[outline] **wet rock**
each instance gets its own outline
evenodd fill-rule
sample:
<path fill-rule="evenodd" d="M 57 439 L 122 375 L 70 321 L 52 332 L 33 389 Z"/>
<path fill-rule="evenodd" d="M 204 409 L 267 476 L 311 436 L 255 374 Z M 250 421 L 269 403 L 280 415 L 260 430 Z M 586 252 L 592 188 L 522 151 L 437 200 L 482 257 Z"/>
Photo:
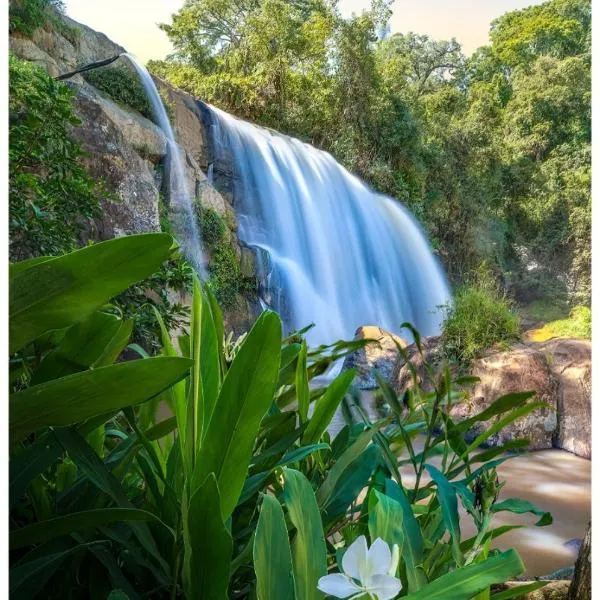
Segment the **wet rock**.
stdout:
<path fill-rule="evenodd" d="M 342 369 L 356 368 L 357 372 L 355 383 L 360 389 L 374 389 L 378 387 L 373 373 L 376 369 L 385 380 L 389 381 L 398 356 L 397 343 L 404 347 L 408 346 L 406 341 L 376 326 L 363 326 L 356 329 L 354 340 L 371 339 L 376 341 L 359 350 L 346 358 Z"/>
<path fill-rule="evenodd" d="M 500 445 L 512 440 L 524 438 L 530 441 L 529 449 L 534 450 L 551 448 L 557 424 L 556 414 L 558 383 L 552 372 L 544 355 L 540 352 L 523 344 L 517 344 L 510 351 L 497 352 L 472 362 L 471 374 L 481 379 L 474 387 L 470 398 L 452 408 L 451 415 L 458 421 L 465 420 L 481 412 L 501 396 L 515 392 L 535 391 L 536 395 L 532 401 L 541 401 L 548 404 L 518 419 L 488 439 L 488 444 L 493 446 Z M 504 416 L 500 415 L 488 421 L 476 424 L 469 432 L 468 438 L 473 439 Z"/>
<path fill-rule="evenodd" d="M 558 381 L 557 407 L 558 411 L 558 427 L 555 438 L 555 445 L 585 458 L 591 459 L 591 341 L 579 339 L 555 339 L 543 343 L 533 344 L 546 358 L 552 372 Z"/>

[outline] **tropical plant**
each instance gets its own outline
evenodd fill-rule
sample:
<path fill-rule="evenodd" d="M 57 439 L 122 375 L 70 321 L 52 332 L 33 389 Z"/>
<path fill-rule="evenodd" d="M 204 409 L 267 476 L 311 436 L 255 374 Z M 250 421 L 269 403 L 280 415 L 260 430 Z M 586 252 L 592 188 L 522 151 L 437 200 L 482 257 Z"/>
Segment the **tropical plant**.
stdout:
<path fill-rule="evenodd" d="M 352 580 L 356 574 L 343 552 L 364 535 L 375 548 L 398 546 L 398 563 L 391 576 L 402 586 L 401 597 L 468 599 L 520 573 L 523 567 L 516 552 L 491 550 L 490 542 L 510 528 L 490 528 L 491 515 L 502 510 L 540 513 L 540 526 L 551 518 L 527 502 L 514 499 L 499 501 L 495 467 L 508 458 L 503 452 L 527 445 L 522 439 L 480 453 L 479 446 L 496 431 L 539 406 L 530 393 L 507 395 L 464 423 L 453 423 L 448 410 L 472 379 L 451 380 L 448 370 L 432 377 L 435 391 L 425 393 L 416 382 L 401 400 L 384 381 L 379 381 L 392 415 L 372 424 L 357 405 L 362 422 L 348 422 L 332 440 L 328 427 L 342 401 L 349 398 L 354 371 L 344 371 L 323 388 L 313 381 L 336 361 L 372 341 L 362 340 L 309 349 L 302 330 L 282 340 L 280 317 L 266 310 L 243 340 L 227 345 L 220 308 L 210 288 L 195 280 L 190 329 L 174 340 L 158 315 L 163 344 L 162 356 L 113 364 L 127 344 L 132 324 L 104 311 L 105 303 L 116 293 L 148 276 L 169 255 L 173 239 L 164 233 L 114 239 L 56 258 L 35 259 L 11 265 L 10 314 L 11 379 L 16 390 L 10 398 L 11 593 L 20 598 L 97 597 L 160 598 L 323 598 L 318 581 L 340 565 Z M 478 533 L 467 541 L 460 538 L 458 499 L 475 523 Z M 473 424 L 498 417 L 498 421 L 467 446 L 463 436 Z M 375 565 L 360 581 L 371 587 L 383 565 Z M 414 470 L 414 484 L 409 484 L 403 469 Z"/>

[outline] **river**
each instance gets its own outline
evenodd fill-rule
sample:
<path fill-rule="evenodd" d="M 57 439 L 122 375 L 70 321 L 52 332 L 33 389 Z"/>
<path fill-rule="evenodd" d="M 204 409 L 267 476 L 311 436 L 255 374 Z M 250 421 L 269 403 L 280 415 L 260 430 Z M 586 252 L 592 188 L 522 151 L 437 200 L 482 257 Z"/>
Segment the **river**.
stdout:
<path fill-rule="evenodd" d="M 533 515 L 514 515 L 505 511 L 496 515 L 492 526 L 508 524 L 522 524 L 524 528 L 511 531 L 497 539 L 493 546 L 502 549 L 515 548 L 521 556 L 526 567 L 525 575 L 531 577 L 547 575 L 561 568 L 574 565 L 577 553 L 573 540 L 584 538 L 591 516 L 591 461 L 559 449 L 549 449 L 515 456 L 498 467 L 498 478 L 506 483 L 500 493 L 499 500 L 517 497 L 527 500 L 553 515 L 553 524 L 545 527 L 535 527 L 538 518 Z M 475 531 L 470 517 L 462 515 L 461 528 L 464 540 L 474 535 Z M 372 420 L 377 420 L 370 392 L 363 392 L 363 405 Z M 401 469 L 404 485 L 410 486 L 414 484 L 414 472 L 410 466 Z M 331 423 L 330 434 L 335 435 L 345 424 L 339 411 Z"/>

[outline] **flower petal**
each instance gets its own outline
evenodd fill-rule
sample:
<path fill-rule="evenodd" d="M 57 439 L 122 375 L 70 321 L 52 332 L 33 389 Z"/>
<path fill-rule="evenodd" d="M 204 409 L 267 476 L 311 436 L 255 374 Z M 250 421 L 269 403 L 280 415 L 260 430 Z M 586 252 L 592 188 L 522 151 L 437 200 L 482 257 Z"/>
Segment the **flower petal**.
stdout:
<path fill-rule="evenodd" d="M 402 588 L 402 584 L 400 580 L 389 575 L 383 575 L 379 574 L 371 577 L 368 582 L 364 582 L 369 593 L 376 596 L 378 600 L 391 600 L 397 596 Z"/>
<path fill-rule="evenodd" d="M 367 576 L 380 575 L 387 574 L 390 568 L 392 561 L 392 556 L 389 545 L 380 538 L 377 538 L 368 550 L 367 559 Z M 360 580 L 364 583 L 365 579 L 364 578 Z"/>
<path fill-rule="evenodd" d="M 362 577 L 368 574 L 367 567 L 367 558 L 368 554 L 366 537 L 361 534 L 348 548 L 342 558 L 342 567 L 345 574 L 355 579 L 362 581 Z"/>
<path fill-rule="evenodd" d="M 320 578 L 317 586 L 320 591 L 337 598 L 347 598 L 352 595 L 363 591 L 360 587 L 355 584 L 350 578 L 343 574 L 338 573 L 336 574 L 331 574 Z"/>

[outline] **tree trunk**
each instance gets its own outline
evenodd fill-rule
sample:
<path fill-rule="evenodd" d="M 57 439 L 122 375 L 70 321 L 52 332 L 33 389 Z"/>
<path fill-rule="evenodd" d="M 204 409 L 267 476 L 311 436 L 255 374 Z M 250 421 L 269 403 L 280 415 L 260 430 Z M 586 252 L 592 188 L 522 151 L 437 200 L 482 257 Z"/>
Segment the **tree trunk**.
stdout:
<path fill-rule="evenodd" d="M 592 596 L 591 591 L 591 526 L 589 524 L 587 532 L 582 544 L 576 564 L 575 569 L 574 577 L 569 590 L 568 600 L 591 600 Z"/>

